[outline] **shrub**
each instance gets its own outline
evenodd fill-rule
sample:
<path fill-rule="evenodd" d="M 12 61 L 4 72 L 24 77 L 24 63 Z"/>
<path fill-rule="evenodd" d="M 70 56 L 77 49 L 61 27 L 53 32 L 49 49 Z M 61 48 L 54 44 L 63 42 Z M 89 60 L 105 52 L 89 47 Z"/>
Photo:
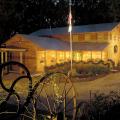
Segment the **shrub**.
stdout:
<path fill-rule="evenodd" d="M 83 65 L 79 64 L 76 68 L 76 70 L 79 74 L 90 75 L 90 76 L 93 75 L 91 76 L 105 73 L 107 73 L 109 72 L 109 68 L 103 65 L 97 64 L 81 64 Z"/>
<path fill-rule="evenodd" d="M 85 107 L 84 105 L 84 108 L 81 108 L 81 106 L 77 109 L 83 110 L 81 111 L 85 111 L 86 114 L 83 113 L 82 115 L 76 115 L 81 117 L 76 120 L 80 120 L 78 119 L 83 120 L 85 119 L 82 119 L 84 115 L 86 115 L 85 118 L 89 118 L 84 120 L 120 120 L 120 94 L 117 92 L 112 92 L 114 91 L 111 92 L 107 95 L 103 94 L 105 93 L 101 93 L 97 94 L 99 93 L 94 94 L 94 96 L 91 102 L 89 103 L 88 101 Z M 89 112 L 88 110 L 89 107 Z M 80 114 L 79 112 L 78 114 Z"/>
<path fill-rule="evenodd" d="M 73 68 L 72 75 L 75 76 L 85 76 L 83 77 L 87 76 L 85 77 L 89 76 L 93 76 L 101 74 L 104 74 L 109 72 L 109 68 L 102 63 L 98 62 L 100 63 L 95 63 L 91 62 L 87 63 L 80 62 L 80 63 L 73 62 Z M 49 67 L 46 67 L 46 72 L 59 72 L 68 73 L 70 70 L 70 62 L 66 63 L 58 64 L 57 65 Z"/>

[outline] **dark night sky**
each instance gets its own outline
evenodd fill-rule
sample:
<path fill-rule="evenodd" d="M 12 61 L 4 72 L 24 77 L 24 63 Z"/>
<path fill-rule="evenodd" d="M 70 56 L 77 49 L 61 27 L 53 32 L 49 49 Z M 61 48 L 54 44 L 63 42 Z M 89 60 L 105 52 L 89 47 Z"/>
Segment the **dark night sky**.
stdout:
<path fill-rule="evenodd" d="M 68 26 L 67 22 L 69 10 L 69 4 L 68 0 L 0 0 L 0 35 L 1 43 L 6 40 L 17 32 L 18 33 L 22 33 L 27 34 L 32 32 L 41 28 L 55 27 L 64 26 Z M 120 1 L 118 0 L 72 0 L 72 9 L 73 21 L 73 25 L 93 24 L 98 23 L 114 22 L 119 21 L 120 17 Z"/>

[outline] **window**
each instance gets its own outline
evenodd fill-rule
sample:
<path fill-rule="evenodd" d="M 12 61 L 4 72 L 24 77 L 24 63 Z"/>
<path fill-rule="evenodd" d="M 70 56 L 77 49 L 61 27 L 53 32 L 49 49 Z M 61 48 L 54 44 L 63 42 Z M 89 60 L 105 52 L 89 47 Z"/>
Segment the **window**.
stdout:
<path fill-rule="evenodd" d="M 110 33 L 109 35 L 109 39 L 112 40 L 112 34 Z"/>
<path fill-rule="evenodd" d="M 97 33 L 91 33 L 91 40 L 92 40 L 96 41 L 97 39 Z"/>
<path fill-rule="evenodd" d="M 104 40 L 104 34 L 102 33 L 98 33 L 97 36 L 97 38 L 99 41 Z"/>
<path fill-rule="evenodd" d="M 78 42 L 78 35 L 73 35 L 73 40 L 74 42 Z"/>
<path fill-rule="evenodd" d="M 85 36 L 85 41 L 90 41 L 91 39 L 91 34 L 90 33 L 86 33 Z"/>
<path fill-rule="evenodd" d="M 108 40 L 108 33 L 106 32 L 104 32 L 104 40 Z"/>
<path fill-rule="evenodd" d="M 83 34 L 79 34 L 78 37 L 79 42 L 80 41 L 84 41 L 85 37 L 85 35 Z"/>

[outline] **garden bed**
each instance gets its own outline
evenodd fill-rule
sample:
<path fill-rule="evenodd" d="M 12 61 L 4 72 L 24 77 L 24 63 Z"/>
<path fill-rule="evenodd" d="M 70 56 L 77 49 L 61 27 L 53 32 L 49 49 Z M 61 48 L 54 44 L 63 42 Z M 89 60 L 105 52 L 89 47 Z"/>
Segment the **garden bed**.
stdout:
<path fill-rule="evenodd" d="M 81 76 L 83 77 L 78 76 L 80 77 L 76 76 L 71 78 L 72 81 L 75 82 L 80 82 L 84 81 L 82 82 L 87 81 L 91 81 L 95 80 L 99 78 L 105 77 L 105 76 L 109 74 L 100 74 L 102 75 L 91 76 L 85 77 Z"/>
<path fill-rule="evenodd" d="M 97 63 L 99 64 L 93 63 L 73 63 L 73 67 L 71 77 L 72 77 L 72 81 L 86 81 L 95 80 L 95 79 L 103 77 L 109 74 L 110 72 L 110 68 L 104 64 L 102 63 Z M 62 72 L 68 74 L 68 71 L 70 71 L 70 63 L 64 63 L 66 64 L 63 64 L 59 65 L 61 64 L 54 66 L 52 66 L 46 69 L 46 72 Z"/>

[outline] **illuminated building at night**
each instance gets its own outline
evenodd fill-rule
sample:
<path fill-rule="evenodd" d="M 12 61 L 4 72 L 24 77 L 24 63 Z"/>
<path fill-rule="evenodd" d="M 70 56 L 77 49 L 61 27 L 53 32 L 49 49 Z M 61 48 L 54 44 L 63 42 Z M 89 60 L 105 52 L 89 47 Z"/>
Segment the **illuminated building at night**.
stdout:
<path fill-rule="evenodd" d="M 1 53 L 1 60 L 2 64 L 3 62 L 11 60 L 18 61 L 25 64 L 30 70 L 32 72 L 39 72 L 44 71 L 44 67 L 53 65 L 57 64 L 61 64 L 61 63 L 70 61 L 71 57 L 70 50 L 69 36 L 68 29 L 67 27 L 58 27 L 60 28 L 42 29 L 41 29 L 32 33 L 28 35 L 20 34 L 16 34 L 5 43 L 5 47 L 4 47 L 0 49 Z M 72 31 L 73 51 L 72 59 L 75 61 L 88 61 L 92 60 L 93 61 L 97 61 L 102 60 L 106 62 L 109 60 L 111 60 L 115 63 L 116 67 L 117 65 L 120 61 L 120 24 L 118 23 L 106 23 L 102 24 L 85 25 L 79 26 L 74 26 Z"/>

